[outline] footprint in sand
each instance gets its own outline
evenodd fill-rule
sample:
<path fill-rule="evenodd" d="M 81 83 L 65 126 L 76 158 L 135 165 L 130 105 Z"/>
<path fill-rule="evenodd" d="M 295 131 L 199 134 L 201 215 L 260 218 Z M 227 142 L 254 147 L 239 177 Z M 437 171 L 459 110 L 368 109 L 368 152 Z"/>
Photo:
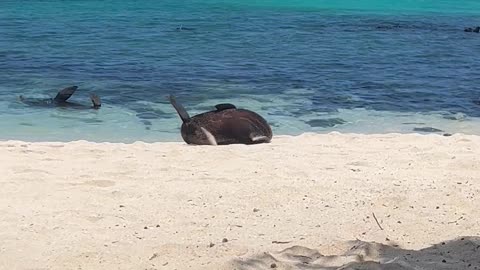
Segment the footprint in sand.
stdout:
<path fill-rule="evenodd" d="M 362 161 L 353 161 L 355 162 L 350 162 L 345 165 L 349 165 L 352 166 L 365 167 L 372 167 L 372 165 L 370 163 Z"/>
<path fill-rule="evenodd" d="M 110 187 L 115 185 L 116 183 L 114 181 L 106 180 L 89 180 L 91 181 L 86 181 L 80 184 L 81 185 L 93 186 L 98 187 Z"/>
<path fill-rule="evenodd" d="M 103 219 L 103 217 L 99 216 L 88 216 L 84 218 L 89 221 L 94 223 L 99 221 Z"/>
<path fill-rule="evenodd" d="M 46 158 L 42 159 L 42 161 L 61 161 L 61 159 L 51 158 Z"/>
<path fill-rule="evenodd" d="M 0 146 L 2 148 L 13 148 L 17 146 L 13 144 L 3 144 L 1 145 Z"/>
<path fill-rule="evenodd" d="M 25 154 L 46 154 L 46 152 L 45 151 L 31 150 L 22 150 L 21 152 Z"/>
<path fill-rule="evenodd" d="M 49 144 L 48 147 L 53 148 L 62 148 L 66 145 L 62 144 Z"/>
<path fill-rule="evenodd" d="M 13 172 L 17 174 L 26 174 L 30 173 L 41 174 L 51 175 L 52 174 L 47 171 L 39 169 L 33 169 L 28 167 L 20 166 L 15 166 L 17 167 L 13 167 Z"/>

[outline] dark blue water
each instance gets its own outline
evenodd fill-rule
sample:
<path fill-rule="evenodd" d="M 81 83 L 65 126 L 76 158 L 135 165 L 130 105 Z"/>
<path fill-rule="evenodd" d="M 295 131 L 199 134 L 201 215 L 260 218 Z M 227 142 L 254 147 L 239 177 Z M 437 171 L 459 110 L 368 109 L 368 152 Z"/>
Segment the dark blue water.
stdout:
<path fill-rule="evenodd" d="M 85 139 L 98 141 L 179 140 L 178 129 L 181 122 L 165 98 L 174 93 L 192 114 L 210 109 L 217 103 L 228 102 L 257 111 L 271 123 L 276 134 L 296 134 L 308 131 L 411 132 L 416 127 L 435 127 L 447 132 L 479 133 L 480 106 L 473 103 L 480 98 L 480 34 L 463 32 L 464 28 L 479 25 L 478 3 L 470 1 L 404 1 L 404 5 L 389 6 L 383 1 L 371 1 L 370 5 L 355 5 L 352 1 L 336 4 L 330 1 L 298 1 L 297 5 L 286 2 L 257 4 L 253 1 L 240 2 L 192 1 L 1 1 L 0 9 L 0 139 L 53 140 Z M 94 92 L 101 96 L 104 105 L 101 110 L 77 110 L 61 108 L 32 108 L 18 101 L 18 95 L 37 98 L 53 97 L 60 88 L 76 84 L 80 88 L 71 100 L 89 105 L 88 93 Z"/>

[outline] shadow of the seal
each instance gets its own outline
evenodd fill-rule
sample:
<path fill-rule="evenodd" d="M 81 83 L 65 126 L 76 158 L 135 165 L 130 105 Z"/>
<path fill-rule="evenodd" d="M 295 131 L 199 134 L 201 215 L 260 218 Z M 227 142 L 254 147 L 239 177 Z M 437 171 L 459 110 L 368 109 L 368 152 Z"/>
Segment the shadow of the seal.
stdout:
<path fill-rule="evenodd" d="M 480 237 L 469 236 L 439 243 L 423 249 L 417 250 L 403 249 L 399 247 L 386 245 L 373 242 L 352 241 L 347 244 L 351 247 L 342 254 L 336 255 L 324 256 L 316 250 L 300 246 L 293 246 L 278 252 L 271 253 L 267 252 L 247 258 L 241 258 L 232 260 L 226 269 L 248 270 L 259 269 L 279 269 L 326 270 L 429 270 L 480 269 Z"/>

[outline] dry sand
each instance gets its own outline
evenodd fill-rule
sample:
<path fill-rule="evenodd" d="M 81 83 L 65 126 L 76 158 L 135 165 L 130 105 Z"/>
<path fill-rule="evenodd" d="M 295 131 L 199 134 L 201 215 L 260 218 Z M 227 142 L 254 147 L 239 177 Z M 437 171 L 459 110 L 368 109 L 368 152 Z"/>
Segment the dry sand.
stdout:
<path fill-rule="evenodd" d="M 276 137 L 271 144 L 252 146 L 239 145 L 215 147 L 209 146 L 188 146 L 182 143 L 120 144 L 79 142 L 61 143 L 30 143 L 14 141 L 0 142 L 0 269 L 335 269 L 480 269 L 480 159 L 480 137 L 463 135 L 444 137 L 436 135 L 362 135 L 333 133 L 324 135 L 305 134 L 297 137 Z"/>

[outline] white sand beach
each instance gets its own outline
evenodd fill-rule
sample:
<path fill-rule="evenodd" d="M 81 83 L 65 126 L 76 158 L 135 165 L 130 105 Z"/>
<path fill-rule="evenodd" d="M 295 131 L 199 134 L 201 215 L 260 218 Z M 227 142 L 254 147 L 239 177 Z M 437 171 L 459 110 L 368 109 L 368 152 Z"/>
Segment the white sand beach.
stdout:
<path fill-rule="evenodd" d="M 309 134 L 294 137 L 276 136 L 271 144 L 248 146 L 242 145 L 220 146 L 189 146 L 183 143 L 126 144 L 96 143 L 81 141 L 65 143 L 32 143 L 16 141 L 0 141 L 0 269 L 248 269 L 480 269 L 480 187 L 480 136 L 460 135 L 445 137 L 437 135 L 399 134 L 365 135 L 332 133 L 323 135 Z"/>

